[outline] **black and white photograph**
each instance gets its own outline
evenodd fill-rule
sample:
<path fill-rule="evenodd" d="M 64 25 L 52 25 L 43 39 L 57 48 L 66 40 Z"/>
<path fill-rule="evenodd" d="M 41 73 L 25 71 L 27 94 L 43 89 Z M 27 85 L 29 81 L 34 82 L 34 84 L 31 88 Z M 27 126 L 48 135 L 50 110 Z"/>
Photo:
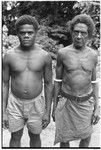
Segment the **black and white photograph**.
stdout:
<path fill-rule="evenodd" d="M 101 57 L 100 34 L 100 0 L 89 0 L 84 1 L 80 0 L 68 1 L 57 0 L 45 1 L 36 1 L 0 1 L 1 9 L 1 149 L 14 149 L 21 148 L 25 149 L 29 148 L 40 149 L 44 148 L 55 149 L 85 149 L 100 149 L 101 147 L 101 104 L 101 96 L 100 92 L 101 88 Z"/>

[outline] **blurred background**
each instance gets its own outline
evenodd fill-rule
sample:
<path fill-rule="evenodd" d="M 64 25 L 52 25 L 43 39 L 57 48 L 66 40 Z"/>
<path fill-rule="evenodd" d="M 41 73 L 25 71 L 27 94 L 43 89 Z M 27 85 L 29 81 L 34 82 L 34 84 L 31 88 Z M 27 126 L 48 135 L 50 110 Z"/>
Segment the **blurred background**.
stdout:
<path fill-rule="evenodd" d="M 85 13 L 90 15 L 94 21 L 96 29 L 94 33 L 93 39 L 87 43 L 97 51 L 100 45 L 100 1 L 2 1 L 2 16 L 3 44 L 3 52 L 16 45 L 18 41 L 16 39 L 15 22 L 18 17 L 24 14 L 28 14 L 34 16 L 38 21 L 40 25 L 38 34 L 36 42 L 42 46 L 45 50 L 54 54 L 56 54 L 59 48 L 69 45 L 72 41 L 71 42 L 71 37 L 69 31 L 69 23 L 72 18 L 77 15 Z M 55 57 L 55 55 L 52 56 Z M 5 38 L 6 35 L 6 40 Z"/>

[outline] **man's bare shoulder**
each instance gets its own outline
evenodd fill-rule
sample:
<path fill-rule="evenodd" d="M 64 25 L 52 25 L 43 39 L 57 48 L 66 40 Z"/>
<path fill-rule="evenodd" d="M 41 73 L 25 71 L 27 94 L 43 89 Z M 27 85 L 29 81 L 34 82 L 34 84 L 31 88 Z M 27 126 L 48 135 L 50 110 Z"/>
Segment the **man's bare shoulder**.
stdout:
<path fill-rule="evenodd" d="M 95 50 L 89 47 L 87 48 L 88 50 L 88 54 L 95 63 L 99 62 L 98 61 L 98 52 Z"/>
<path fill-rule="evenodd" d="M 45 60 L 46 63 L 50 62 L 51 64 L 52 60 L 50 53 L 44 50 L 42 50 L 44 54 Z"/>
<path fill-rule="evenodd" d="M 11 61 L 13 57 L 14 49 L 12 49 L 7 51 L 6 51 L 3 56 L 2 58 L 3 64 L 9 64 Z"/>
<path fill-rule="evenodd" d="M 73 51 L 73 47 L 74 46 L 71 45 L 67 46 L 63 48 L 62 48 L 58 51 L 58 55 L 61 56 L 65 56 L 69 53 L 67 52 L 72 52 Z"/>
<path fill-rule="evenodd" d="M 6 51 L 3 56 L 4 59 L 11 59 L 12 55 L 15 53 L 14 48 L 11 49 Z"/>
<path fill-rule="evenodd" d="M 36 47 L 38 51 L 45 61 L 51 61 L 52 59 L 51 58 L 51 54 L 50 56 L 49 52 L 45 51 L 44 49 L 40 47 L 41 46 L 37 44 Z"/>
<path fill-rule="evenodd" d="M 92 55 L 96 56 L 97 55 L 97 51 L 91 48 L 92 47 L 87 47 L 87 48 Z"/>
<path fill-rule="evenodd" d="M 35 48 L 36 52 L 40 53 L 42 56 L 47 55 L 47 53 L 39 44 L 35 44 Z"/>
<path fill-rule="evenodd" d="M 87 48 L 88 50 L 89 55 L 91 55 L 91 57 L 95 58 L 96 60 L 98 56 L 98 52 L 95 50 L 89 47 Z"/>
<path fill-rule="evenodd" d="M 9 63 L 13 61 L 11 60 L 15 61 L 17 57 L 17 53 L 19 52 L 19 47 L 17 47 L 19 46 L 15 47 L 5 52 L 4 56 L 3 57 L 4 62 Z"/>

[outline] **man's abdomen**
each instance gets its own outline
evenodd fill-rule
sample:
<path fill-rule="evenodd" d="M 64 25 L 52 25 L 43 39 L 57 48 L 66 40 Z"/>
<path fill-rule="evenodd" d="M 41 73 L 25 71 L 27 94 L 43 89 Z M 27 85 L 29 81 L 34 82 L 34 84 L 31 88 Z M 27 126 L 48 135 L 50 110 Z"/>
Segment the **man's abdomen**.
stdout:
<path fill-rule="evenodd" d="M 84 75 L 85 74 L 81 75 L 83 74 L 77 74 L 79 75 L 74 75 L 67 77 L 65 81 L 63 81 L 62 89 L 66 91 L 64 92 L 70 93 L 68 94 L 78 95 L 81 96 L 79 95 L 83 95 L 90 92 L 92 89 L 91 85 L 91 81 L 90 76 Z"/>
<path fill-rule="evenodd" d="M 20 75 L 15 78 L 12 78 L 11 81 L 11 90 L 13 93 L 15 95 L 20 98 L 25 99 L 32 99 L 36 97 L 41 93 L 43 86 L 42 78 L 41 75 L 37 74 L 37 75 L 31 73 L 30 72 L 27 76 L 23 74 Z"/>

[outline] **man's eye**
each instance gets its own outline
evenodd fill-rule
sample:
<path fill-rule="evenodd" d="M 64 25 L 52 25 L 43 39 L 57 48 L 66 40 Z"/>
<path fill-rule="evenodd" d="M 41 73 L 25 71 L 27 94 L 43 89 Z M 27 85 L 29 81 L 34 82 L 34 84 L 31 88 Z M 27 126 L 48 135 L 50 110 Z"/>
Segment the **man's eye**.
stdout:
<path fill-rule="evenodd" d="M 74 33 L 79 33 L 79 31 L 74 31 Z"/>
<path fill-rule="evenodd" d="M 29 35 L 33 35 L 35 33 L 33 32 L 20 32 L 20 35 L 25 36 L 26 34 Z"/>
<path fill-rule="evenodd" d="M 87 32 L 81 32 L 82 35 L 86 36 L 87 34 Z"/>
<path fill-rule="evenodd" d="M 20 32 L 21 36 L 22 35 L 26 34 L 24 32 Z"/>
<path fill-rule="evenodd" d="M 79 31 L 74 30 L 74 33 L 77 37 L 80 33 L 82 36 L 87 36 L 88 33 L 87 32 Z"/>
<path fill-rule="evenodd" d="M 29 35 L 32 35 L 34 33 L 32 32 L 28 32 Z"/>
<path fill-rule="evenodd" d="M 79 34 L 79 31 L 74 31 L 74 34 Z"/>

